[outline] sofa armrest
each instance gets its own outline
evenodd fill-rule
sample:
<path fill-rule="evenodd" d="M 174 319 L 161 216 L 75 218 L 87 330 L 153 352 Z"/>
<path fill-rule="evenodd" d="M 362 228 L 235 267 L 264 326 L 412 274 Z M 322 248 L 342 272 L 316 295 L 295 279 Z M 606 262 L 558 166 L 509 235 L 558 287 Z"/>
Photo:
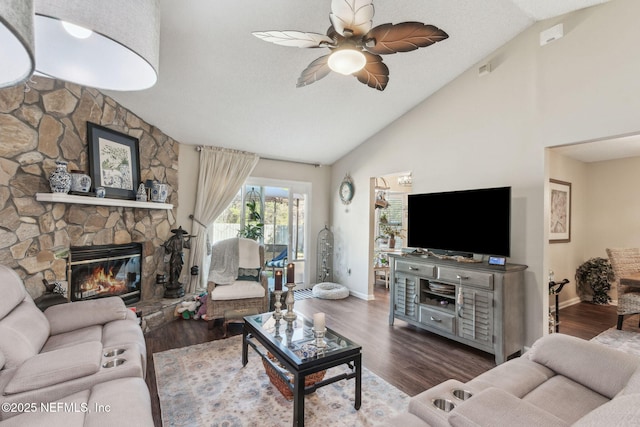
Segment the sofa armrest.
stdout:
<path fill-rule="evenodd" d="M 629 379 L 640 365 L 640 359 L 636 356 L 593 342 L 562 334 L 551 334 L 537 340 L 528 352 L 530 360 L 545 366 L 553 371 L 566 377 L 611 399 L 615 397 L 625 386 Z"/>
<path fill-rule="evenodd" d="M 4 394 L 14 394 L 38 389 L 94 374 L 99 370 L 102 357 L 102 343 L 94 341 L 39 354 L 27 360 L 17 368 L 14 375 L 5 388 Z"/>
<path fill-rule="evenodd" d="M 56 305 L 48 308 L 44 313 L 50 324 L 51 335 L 54 335 L 96 325 L 103 325 L 112 321 L 126 319 L 128 310 L 120 297 L 109 297 L 93 300 L 82 301 Z"/>
<path fill-rule="evenodd" d="M 460 404 L 450 413 L 449 423 L 455 427 L 502 426 L 535 427 L 543 426 L 548 427 L 564 427 L 570 425 L 550 413 L 540 408 L 518 398 L 511 394 L 496 388 L 488 388 Z"/>

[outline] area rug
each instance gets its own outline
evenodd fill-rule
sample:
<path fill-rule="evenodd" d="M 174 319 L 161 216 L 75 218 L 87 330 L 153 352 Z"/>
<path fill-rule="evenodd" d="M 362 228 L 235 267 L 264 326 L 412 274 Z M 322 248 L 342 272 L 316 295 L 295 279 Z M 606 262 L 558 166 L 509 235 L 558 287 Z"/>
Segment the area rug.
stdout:
<path fill-rule="evenodd" d="M 293 420 L 293 402 L 286 400 L 271 383 L 265 372 L 259 355 L 250 347 L 248 364 L 242 368 L 241 355 L 242 336 L 235 337 L 153 354 L 163 426 L 214 426 L 219 427 L 290 426 Z M 359 412 L 354 409 L 354 380 L 342 380 L 324 387 L 305 397 L 305 426 L 386 426 L 393 415 L 407 410 L 409 397 L 365 368 L 362 369 L 362 404 Z M 328 372 L 327 376 L 334 374 L 339 370 L 346 370 L 346 367 L 336 367 Z"/>
<path fill-rule="evenodd" d="M 306 289 L 294 290 L 294 295 L 295 301 L 312 298 L 314 298 L 311 288 Z"/>
<path fill-rule="evenodd" d="M 593 338 L 591 340 L 622 351 L 640 356 L 640 333 L 621 330 L 617 330 L 616 327 L 612 327 Z"/>

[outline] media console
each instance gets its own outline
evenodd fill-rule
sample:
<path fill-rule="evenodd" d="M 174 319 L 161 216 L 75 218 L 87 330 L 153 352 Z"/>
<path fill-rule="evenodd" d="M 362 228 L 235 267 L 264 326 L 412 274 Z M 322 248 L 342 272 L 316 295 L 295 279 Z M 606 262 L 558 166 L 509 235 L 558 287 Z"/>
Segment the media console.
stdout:
<path fill-rule="evenodd" d="M 466 263 L 423 256 L 390 254 L 391 285 L 389 325 L 393 325 L 396 318 L 415 326 L 493 354 L 497 364 L 503 363 L 511 355 L 522 352 L 524 340 L 524 273 L 527 265 L 511 264 L 495 266 L 484 263 Z"/>

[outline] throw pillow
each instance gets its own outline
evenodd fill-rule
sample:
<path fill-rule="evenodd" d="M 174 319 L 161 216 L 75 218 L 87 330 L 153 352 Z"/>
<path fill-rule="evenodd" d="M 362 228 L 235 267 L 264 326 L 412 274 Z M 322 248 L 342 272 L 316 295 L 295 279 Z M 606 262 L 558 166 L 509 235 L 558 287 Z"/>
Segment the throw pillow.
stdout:
<path fill-rule="evenodd" d="M 260 282 L 260 274 L 261 268 L 239 268 L 238 272 L 238 276 L 237 280 L 252 281 Z"/>

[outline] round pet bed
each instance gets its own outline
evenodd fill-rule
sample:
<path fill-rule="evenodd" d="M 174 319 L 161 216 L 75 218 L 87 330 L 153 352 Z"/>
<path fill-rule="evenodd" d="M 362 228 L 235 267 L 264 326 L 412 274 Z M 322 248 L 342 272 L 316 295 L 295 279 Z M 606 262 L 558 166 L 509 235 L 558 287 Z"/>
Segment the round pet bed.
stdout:
<path fill-rule="evenodd" d="M 312 293 L 314 297 L 322 299 L 343 299 L 349 297 L 349 289 L 342 285 L 336 283 L 328 282 L 324 282 L 315 285 L 312 290 Z"/>

